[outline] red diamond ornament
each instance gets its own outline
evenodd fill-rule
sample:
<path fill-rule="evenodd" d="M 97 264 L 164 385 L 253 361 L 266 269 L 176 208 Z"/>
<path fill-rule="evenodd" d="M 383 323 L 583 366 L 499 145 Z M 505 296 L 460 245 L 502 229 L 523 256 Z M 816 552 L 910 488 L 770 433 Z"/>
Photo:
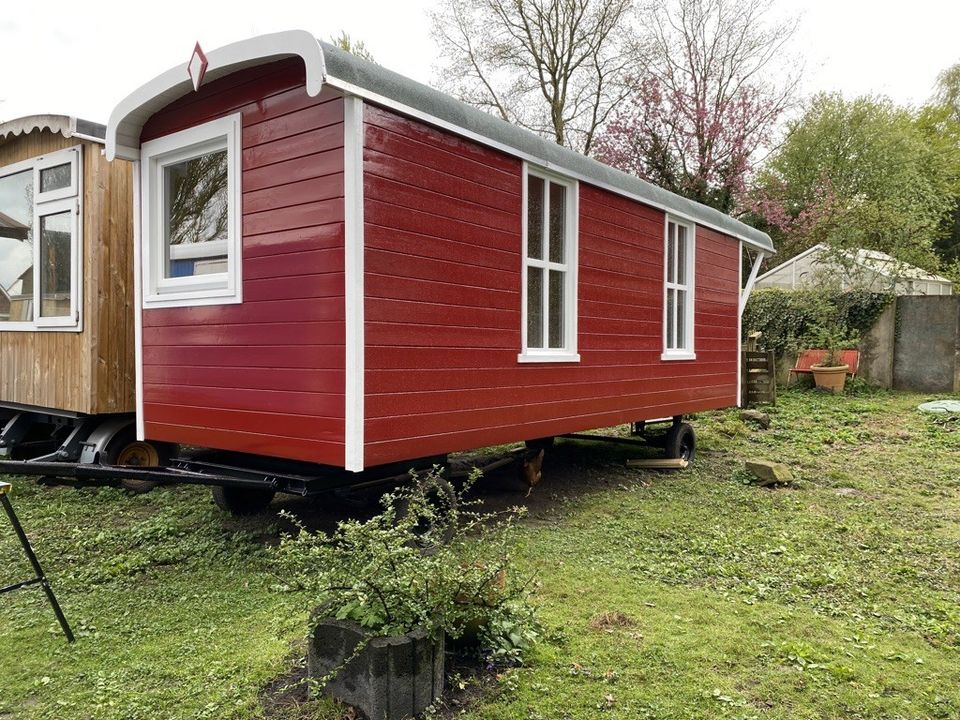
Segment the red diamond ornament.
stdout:
<path fill-rule="evenodd" d="M 192 81 L 195 92 L 201 84 L 208 66 L 208 60 L 198 41 L 197 42 L 187 66 L 187 72 Z"/>

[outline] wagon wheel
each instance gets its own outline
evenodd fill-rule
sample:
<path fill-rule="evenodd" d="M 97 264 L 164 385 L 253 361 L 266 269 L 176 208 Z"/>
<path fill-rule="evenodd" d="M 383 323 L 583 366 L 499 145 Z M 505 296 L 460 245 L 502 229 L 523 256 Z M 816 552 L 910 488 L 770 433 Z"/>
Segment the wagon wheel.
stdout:
<path fill-rule="evenodd" d="M 679 423 L 672 426 L 665 436 L 665 454 L 667 458 L 683 459 L 692 464 L 695 457 L 696 445 L 696 437 L 693 427 L 688 423 Z"/>
<path fill-rule="evenodd" d="M 161 467 L 168 462 L 170 454 L 170 447 L 164 443 L 157 443 L 137 440 L 134 427 L 127 427 L 111 440 L 101 458 L 101 464 L 131 467 Z M 125 478 L 120 482 L 123 487 L 135 493 L 145 493 L 156 487 L 159 483 L 155 481 L 144 480 L 136 478 Z"/>
<path fill-rule="evenodd" d="M 214 502 L 219 508 L 236 516 L 246 516 L 259 514 L 267 508 L 276 494 L 275 490 L 269 489 L 246 488 L 222 486 L 213 486 L 211 489 Z"/>

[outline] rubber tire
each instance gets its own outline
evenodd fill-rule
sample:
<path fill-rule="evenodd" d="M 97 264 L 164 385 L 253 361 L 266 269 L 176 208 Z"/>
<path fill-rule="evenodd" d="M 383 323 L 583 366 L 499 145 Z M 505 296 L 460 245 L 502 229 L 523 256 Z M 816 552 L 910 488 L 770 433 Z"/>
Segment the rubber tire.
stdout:
<path fill-rule="evenodd" d="M 678 423 L 670 428 L 670 430 L 666 433 L 664 447 L 666 457 L 672 459 L 683 458 L 691 463 L 694 461 L 696 452 L 696 435 L 692 426 L 688 423 Z"/>
<path fill-rule="evenodd" d="M 123 450 L 132 443 L 136 442 L 136 428 L 132 425 L 123 429 L 110 441 L 100 459 L 100 464 L 107 465 L 115 465 Z M 152 481 L 127 478 L 121 481 L 122 487 L 134 493 L 141 494 L 153 490 L 159 483 Z M 157 453 L 159 459 L 158 466 L 165 466 L 169 461 L 171 453 L 171 448 L 168 444 L 143 441 L 153 446 Z"/>
<path fill-rule="evenodd" d="M 242 488 L 218 486 L 212 486 L 211 490 L 214 502 L 220 509 L 228 512 L 235 516 L 247 516 L 259 514 L 265 511 L 276 494 L 275 490 Z"/>
<path fill-rule="evenodd" d="M 555 436 L 549 436 L 547 437 L 531 439 L 525 441 L 525 448 L 532 450 L 548 450 L 554 447 L 555 443 Z"/>

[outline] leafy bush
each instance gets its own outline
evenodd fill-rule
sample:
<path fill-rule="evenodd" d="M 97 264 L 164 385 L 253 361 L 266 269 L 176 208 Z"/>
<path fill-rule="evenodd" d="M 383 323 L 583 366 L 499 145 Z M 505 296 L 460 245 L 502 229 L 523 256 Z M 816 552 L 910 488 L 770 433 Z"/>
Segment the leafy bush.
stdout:
<path fill-rule="evenodd" d="M 298 533 L 285 535 L 276 551 L 279 568 L 293 588 L 305 591 L 324 616 L 355 621 L 373 636 L 398 635 L 420 627 L 436 638 L 441 632 L 455 639 L 467 634 L 476 635 L 487 657 L 495 661 L 520 661 L 538 637 L 538 627 L 531 602 L 530 582 L 518 582 L 510 573 L 510 549 L 516 522 L 525 510 L 516 507 L 501 513 L 481 512 L 476 501 L 465 496 L 480 473 L 475 473 L 459 491 L 452 488 L 442 477 L 438 467 L 403 487 L 382 497 L 383 511 L 368 520 L 343 520 L 332 533 L 310 531 L 289 513 L 285 515 L 297 525 Z"/>
<path fill-rule="evenodd" d="M 834 338 L 842 338 L 848 345 L 852 339 L 869 331 L 881 313 L 893 299 L 894 295 L 861 290 L 839 291 L 822 288 L 795 290 L 767 288 L 755 290 L 751 295 L 744 312 L 742 324 L 744 339 L 751 331 L 761 331 L 760 345 L 773 352 L 779 357 L 804 347 L 820 347 L 826 328 Z"/>

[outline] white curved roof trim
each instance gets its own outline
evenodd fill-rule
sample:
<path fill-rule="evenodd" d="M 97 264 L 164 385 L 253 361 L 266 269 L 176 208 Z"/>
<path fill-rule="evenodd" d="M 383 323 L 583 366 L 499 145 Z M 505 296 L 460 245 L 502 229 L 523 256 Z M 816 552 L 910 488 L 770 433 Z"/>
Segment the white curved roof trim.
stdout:
<path fill-rule="evenodd" d="M 71 116 L 48 114 L 26 116 L 0 123 L 0 142 L 13 137 L 28 134 L 36 130 L 58 133 L 66 138 L 77 137 L 103 143 L 104 126 Z"/>
<path fill-rule="evenodd" d="M 233 43 L 206 53 L 208 63 L 204 78 L 204 84 L 244 68 L 268 63 L 286 57 L 299 56 L 304 62 L 306 73 L 306 91 L 312 98 L 321 92 L 326 76 L 324 55 L 319 43 L 311 33 L 299 30 L 262 35 Z M 106 132 L 106 156 L 109 161 L 119 157 L 133 160 L 139 158 L 139 139 L 143 125 L 153 114 L 175 100 L 194 91 L 187 69 L 188 62 L 184 62 L 154 78 L 123 99 L 111 113 Z"/>

